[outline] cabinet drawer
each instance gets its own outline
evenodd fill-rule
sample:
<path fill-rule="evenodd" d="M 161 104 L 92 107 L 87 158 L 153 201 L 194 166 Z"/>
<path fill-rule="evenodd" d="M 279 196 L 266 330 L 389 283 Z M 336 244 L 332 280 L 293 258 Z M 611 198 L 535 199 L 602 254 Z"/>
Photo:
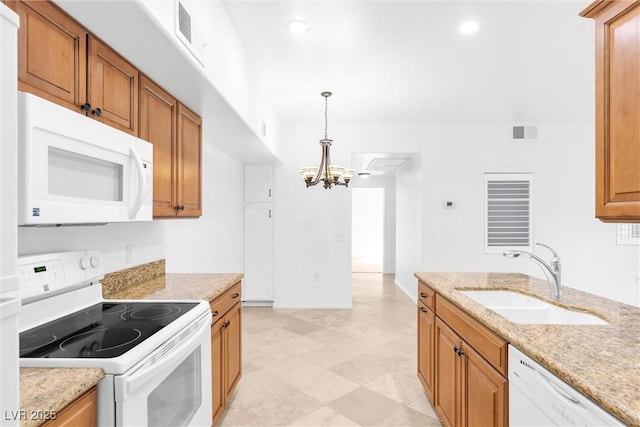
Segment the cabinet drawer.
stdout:
<path fill-rule="evenodd" d="M 507 375 L 507 343 L 494 333 L 482 325 L 477 321 L 459 309 L 450 302 L 437 294 L 436 310 L 436 314 L 454 330 L 484 358 L 495 368 L 506 377 Z"/>
<path fill-rule="evenodd" d="M 419 282 L 418 289 L 418 293 L 419 299 L 425 306 L 435 312 L 435 291 L 423 282 Z"/>
<path fill-rule="evenodd" d="M 241 301 L 241 285 L 239 281 L 229 289 L 219 296 L 210 304 L 212 313 L 213 314 L 212 323 L 216 322 L 224 316 L 224 314 L 238 302 Z"/>

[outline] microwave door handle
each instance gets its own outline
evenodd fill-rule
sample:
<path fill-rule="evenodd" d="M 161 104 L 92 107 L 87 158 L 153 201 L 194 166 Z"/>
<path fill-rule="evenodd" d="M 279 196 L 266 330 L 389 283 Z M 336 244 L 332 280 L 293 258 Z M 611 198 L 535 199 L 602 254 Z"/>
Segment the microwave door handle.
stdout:
<path fill-rule="evenodd" d="M 144 172 L 143 163 L 139 155 L 135 149 L 130 145 L 130 153 L 134 160 L 134 165 L 135 163 L 138 179 L 138 183 L 137 190 L 135 198 L 131 207 L 130 216 L 131 219 L 134 219 L 140 210 L 141 208 L 144 196 L 145 180 Z"/>

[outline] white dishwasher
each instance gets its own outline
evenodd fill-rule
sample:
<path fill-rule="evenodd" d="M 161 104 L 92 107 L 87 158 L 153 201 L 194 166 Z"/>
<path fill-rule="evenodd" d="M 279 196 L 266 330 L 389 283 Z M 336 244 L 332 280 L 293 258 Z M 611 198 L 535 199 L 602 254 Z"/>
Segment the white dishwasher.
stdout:
<path fill-rule="evenodd" d="M 548 426 L 626 426 L 623 423 L 585 396 L 517 349 L 510 345 L 508 362 L 509 366 L 509 425 L 513 427 L 518 426 L 533 426 L 537 427 Z"/>

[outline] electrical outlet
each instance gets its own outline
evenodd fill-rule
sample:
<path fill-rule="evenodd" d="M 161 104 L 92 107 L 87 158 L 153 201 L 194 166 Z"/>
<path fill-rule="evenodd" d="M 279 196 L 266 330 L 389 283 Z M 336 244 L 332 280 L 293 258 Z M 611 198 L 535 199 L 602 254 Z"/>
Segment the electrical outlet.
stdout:
<path fill-rule="evenodd" d="M 126 257 L 126 264 L 130 264 L 133 263 L 133 253 L 134 245 L 132 244 L 127 244 L 125 254 L 126 254 L 125 259 Z"/>

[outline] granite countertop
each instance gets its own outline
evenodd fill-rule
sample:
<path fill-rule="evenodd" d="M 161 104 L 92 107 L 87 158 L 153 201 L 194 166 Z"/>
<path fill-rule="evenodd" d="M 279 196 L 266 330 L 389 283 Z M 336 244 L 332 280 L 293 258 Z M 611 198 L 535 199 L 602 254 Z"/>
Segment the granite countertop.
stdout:
<path fill-rule="evenodd" d="M 40 425 L 47 421 L 53 414 L 60 411 L 95 385 L 104 377 L 103 369 L 93 368 L 20 368 L 20 405 L 21 409 L 20 420 L 21 427 L 32 427 Z"/>
<path fill-rule="evenodd" d="M 560 302 L 552 302 L 549 298 L 549 285 L 545 281 L 521 274 L 495 273 L 425 273 L 419 272 L 414 275 L 420 280 L 503 338 L 592 399 L 630 426 L 640 426 L 640 309 L 635 307 L 564 286 Z M 512 290 L 531 295 L 564 307 L 593 314 L 607 321 L 609 325 L 539 325 L 514 323 L 460 293 L 459 290 L 484 290 Z"/>
<path fill-rule="evenodd" d="M 160 300 L 193 299 L 212 301 L 243 278 L 243 274 L 237 273 L 185 273 L 183 274 L 166 274 L 144 281 L 135 284 L 135 286 L 124 287 L 111 291 L 103 287 L 104 297 L 108 299 L 147 299 Z"/>

